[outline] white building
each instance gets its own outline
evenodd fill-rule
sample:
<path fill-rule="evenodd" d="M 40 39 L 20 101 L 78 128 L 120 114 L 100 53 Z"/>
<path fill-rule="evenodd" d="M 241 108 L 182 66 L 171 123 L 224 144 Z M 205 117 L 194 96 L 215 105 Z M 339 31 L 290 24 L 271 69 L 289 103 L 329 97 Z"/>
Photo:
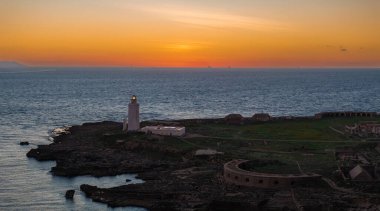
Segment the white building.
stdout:
<path fill-rule="evenodd" d="M 131 101 L 128 106 L 128 118 L 124 121 L 123 130 L 132 131 L 137 131 L 140 129 L 139 110 L 139 105 L 137 102 L 137 98 L 134 94 L 131 99 Z"/>
<path fill-rule="evenodd" d="M 165 126 L 147 126 L 143 128 L 142 127 L 141 131 L 146 133 L 150 133 L 159 135 L 168 136 L 181 136 L 185 135 L 186 131 L 185 132 L 185 127 L 181 127 Z"/>
<path fill-rule="evenodd" d="M 358 165 L 351 170 L 350 170 L 349 174 L 352 180 L 354 180 L 369 181 L 373 180 L 373 178 L 370 173 L 361 166 L 359 165 Z"/>
<path fill-rule="evenodd" d="M 197 156 L 212 156 L 221 155 L 225 154 L 223 152 L 219 152 L 215 150 L 211 149 L 198 149 L 200 150 L 196 150 L 194 155 Z"/>

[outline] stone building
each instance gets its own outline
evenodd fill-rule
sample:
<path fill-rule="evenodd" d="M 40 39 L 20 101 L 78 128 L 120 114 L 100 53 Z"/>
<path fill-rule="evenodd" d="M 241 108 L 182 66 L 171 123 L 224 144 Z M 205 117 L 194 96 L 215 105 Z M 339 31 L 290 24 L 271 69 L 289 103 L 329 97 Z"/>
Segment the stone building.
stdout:
<path fill-rule="evenodd" d="M 229 162 L 224 165 L 224 179 L 227 183 L 236 185 L 241 186 L 261 188 L 279 189 L 286 188 L 290 188 L 295 185 L 300 184 L 305 184 L 314 183 L 321 180 L 321 175 L 315 174 L 281 174 L 263 173 L 251 171 L 243 170 L 240 166 L 249 160 L 242 160 L 238 159 Z"/>
<path fill-rule="evenodd" d="M 142 128 L 141 131 L 146 133 L 149 134 L 149 133 L 158 135 L 167 136 L 184 136 L 186 132 L 185 127 L 164 126 L 159 126 L 147 126 Z"/>
<path fill-rule="evenodd" d="M 267 113 L 257 113 L 253 115 L 252 118 L 254 121 L 261 121 L 265 122 L 271 120 L 271 116 Z"/>
<path fill-rule="evenodd" d="M 227 124 L 236 125 L 242 125 L 244 122 L 244 117 L 242 115 L 238 114 L 231 114 L 227 115 L 224 119 Z"/>

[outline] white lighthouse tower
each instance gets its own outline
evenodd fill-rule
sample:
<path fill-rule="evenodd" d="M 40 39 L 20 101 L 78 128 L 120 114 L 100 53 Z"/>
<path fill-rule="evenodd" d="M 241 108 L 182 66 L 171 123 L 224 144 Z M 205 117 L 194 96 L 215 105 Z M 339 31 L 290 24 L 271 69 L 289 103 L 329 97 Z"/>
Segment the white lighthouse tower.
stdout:
<path fill-rule="evenodd" d="M 137 98 L 134 94 L 131 99 L 131 101 L 128 106 L 128 117 L 127 121 L 124 122 L 124 125 L 123 130 L 127 130 L 128 132 L 133 131 L 137 131 L 140 129 L 139 112 L 139 105 L 137 102 Z"/>

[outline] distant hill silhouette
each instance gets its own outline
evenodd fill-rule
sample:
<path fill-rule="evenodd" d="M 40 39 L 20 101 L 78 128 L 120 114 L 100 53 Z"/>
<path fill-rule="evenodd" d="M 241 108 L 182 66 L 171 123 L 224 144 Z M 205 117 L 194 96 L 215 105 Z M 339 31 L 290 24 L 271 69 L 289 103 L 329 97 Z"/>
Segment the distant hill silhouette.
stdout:
<path fill-rule="evenodd" d="M 26 67 L 26 66 L 17 62 L 11 61 L 0 61 L 0 69 L 11 69 L 22 68 Z"/>

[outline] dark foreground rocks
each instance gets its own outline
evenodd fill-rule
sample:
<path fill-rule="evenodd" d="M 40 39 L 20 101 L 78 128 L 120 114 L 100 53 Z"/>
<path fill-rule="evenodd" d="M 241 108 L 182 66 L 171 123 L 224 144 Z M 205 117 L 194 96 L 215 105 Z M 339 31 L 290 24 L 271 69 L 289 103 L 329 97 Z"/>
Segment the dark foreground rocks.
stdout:
<path fill-rule="evenodd" d="M 67 199 L 73 199 L 75 192 L 75 190 L 68 190 L 67 192 L 66 190 L 65 197 Z"/>
<path fill-rule="evenodd" d="M 88 197 L 97 202 L 105 203 L 112 207 L 138 206 L 147 208 L 151 210 L 296 210 L 300 209 L 311 210 L 345 210 L 349 209 L 364 210 L 376 209 L 378 204 L 376 197 L 370 199 L 352 194 L 340 193 L 325 187 L 297 187 L 291 190 L 276 190 L 238 187 L 225 184 L 222 173 L 223 163 L 232 159 L 227 157 L 215 157 L 208 159 L 200 159 L 193 156 L 194 150 L 189 150 L 180 140 L 169 137 L 154 137 L 143 134 L 125 134 L 121 132 L 123 124 L 114 122 L 99 122 L 70 127 L 69 131 L 54 138 L 54 143 L 28 151 L 27 156 L 41 161 L 48 160 L 55 160 L 57 165 L 50 170 L 54 175 L 71 177 L 80 175 L 109 176 L 128 173 L 137 173 L 139 178 L 146 182 L 139 184 L 131 184 L 110 188 L 105 188 L 82 184 L 80 188 Z M 73 196 L 74 192 L 68 192 L 68 197 Z"/>
<path fill-rule="evenodd" d="M 32 157 L 40 161 L 55 160 L 57 164 L 51 171 L 54 175 L 71 177 L 81 175 L 105 176 L 109 176 L 127 173 L 138 173 L 150 169 L 167 166 L 168 162 L 157 160 L 148 159 L 144 156 L 136 152 L 128 151 L 126 144 L 121 145 L 116 140 L 131 138 L 130 143 L 134 142 L 134 137 L 129 137 L 125 134 L 121 134 L 122 124 L 113 122 L 100 122 L 102 123 L 85 124 L 81 126 L 74 126 L 70 128 L 70 134 L 64 134 L 54 138 L 54 143 L 47 145 L 40 145 L 38 148 L 30 150 L 27 154 L 28 157 Z"/>

